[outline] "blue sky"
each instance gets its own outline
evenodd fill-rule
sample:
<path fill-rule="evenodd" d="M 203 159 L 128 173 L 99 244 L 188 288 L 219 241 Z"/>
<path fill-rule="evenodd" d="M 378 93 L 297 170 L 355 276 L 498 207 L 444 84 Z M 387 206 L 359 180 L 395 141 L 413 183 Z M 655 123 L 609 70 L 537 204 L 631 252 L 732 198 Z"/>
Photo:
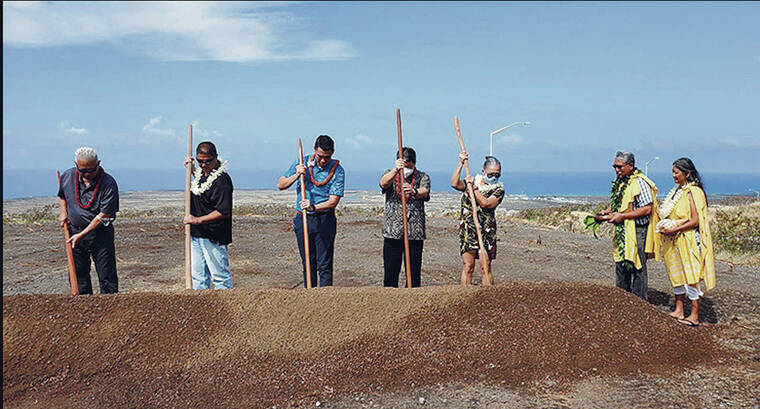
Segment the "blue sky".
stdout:
<path fill-rule="evenodd" d="M 189 123 L 195 124 L 195 141 L 213 140 L 232 169 L 284 170 L 295 157 L 299 135 L 310 147 L 316 135 L 327 133 L 337 141 L 336 155 L 348 171 L 384 169 L 391 166 L 396 144 L 395 108 L 401 108 L 405 143 L 417 149 L 420 169 L 436 171 L 452 169 L 458 150 L 452 117 L 459 116 L 464 139 L 473 158 L 488 153 L 489 132 L 516 121 L 531 121 L 529 126 L 516 126 L 495 137 L 494 150 L 507 171 L 608 171 L 616 149 L 632 149 L 641 163 L 656 155 L 663 159 L 650 164 L 650 171 L 666 172 L 676 157 L 690 156 L 702 172 L 760 172 L 757 162 L 760 152 L 760 3 L 662 3 L 450 2 L 220 3 L 37 3 L 3 2 L 3 169 L 67 169 L 77 146 L 95 146 L 106 169 L 181 169 Z"/>

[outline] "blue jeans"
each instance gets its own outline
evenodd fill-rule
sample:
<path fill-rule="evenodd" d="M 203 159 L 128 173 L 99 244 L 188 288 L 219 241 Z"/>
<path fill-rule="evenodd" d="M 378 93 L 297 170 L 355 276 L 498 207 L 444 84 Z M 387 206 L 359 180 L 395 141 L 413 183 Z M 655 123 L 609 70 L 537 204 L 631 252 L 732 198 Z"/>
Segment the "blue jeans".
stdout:
<path fill-rule="evenodd" d="M 193 289 L 198 290 L 209 289 L 212 279 L 215 289 L 229 289 L 233 287 L 233 283 L 229 267 L 228 246 L 214 243 L 205 238 L 191 237 L 192 282 Z"/>

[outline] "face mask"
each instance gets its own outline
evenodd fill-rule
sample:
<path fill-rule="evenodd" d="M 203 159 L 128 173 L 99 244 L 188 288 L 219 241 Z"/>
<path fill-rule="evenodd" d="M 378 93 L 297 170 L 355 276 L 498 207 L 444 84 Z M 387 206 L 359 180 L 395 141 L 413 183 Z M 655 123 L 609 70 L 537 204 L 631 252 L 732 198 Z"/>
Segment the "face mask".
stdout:
<path fill-rule="evenodd" d="M 494 177 L 484 176 L 483 179 L 486 183 L 490 184 L 494 184 L 498 182 L 499 181 L 499 177 Z"/>
<path fill-rule="evenodd" d="M 403 170 L 404 174 L 405 179 L 406 178 L 408 177 L 413 173 L 414 169 L 410 169 L 405 167 Z"/>

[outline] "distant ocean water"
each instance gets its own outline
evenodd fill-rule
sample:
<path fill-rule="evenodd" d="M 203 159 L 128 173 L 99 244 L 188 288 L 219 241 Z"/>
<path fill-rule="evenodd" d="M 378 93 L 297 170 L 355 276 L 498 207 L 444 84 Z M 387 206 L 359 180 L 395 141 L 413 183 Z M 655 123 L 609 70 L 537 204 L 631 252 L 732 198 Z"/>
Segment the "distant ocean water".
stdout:
<path fill-rule="evenodd" d="M 508 195 L 542 196 L 607 196 L 614 176 L 613 172 L 506 172 L 501 179 L 505 184 Z M 11 170 L 3 169 L 3 200 L 12 199 L 55 195 L 57 191 L 57 184 L 54 170 Z M 184 190 L 185 170 L 138 170 L 106 169 L 109 173 L 115 177 L 121 192 L 147 190 Z M 703 177 L 708 195 L 755 195 L 749 189 L 760 190 L 760 173 L 705 173 Z M 236 189 L 275 189 L 281 171 L 236 170 L 230 172 Z M 378 183 L 382 171 L 346 171 L 346 190 L 379 190 Z M 452 192 L 449 183 L 451 172 L 429 172 L 433 192 Z M 650 176 L 658 186 L 662 196 L 674 185 L 670 173 L 659 173 L 653 172 Z"/>

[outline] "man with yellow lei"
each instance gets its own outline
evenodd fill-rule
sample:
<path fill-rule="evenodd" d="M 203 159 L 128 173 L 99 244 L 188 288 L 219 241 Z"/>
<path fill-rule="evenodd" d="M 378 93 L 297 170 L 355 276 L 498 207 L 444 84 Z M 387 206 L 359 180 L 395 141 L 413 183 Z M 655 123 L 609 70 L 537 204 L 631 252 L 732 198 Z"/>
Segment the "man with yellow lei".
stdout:
<path fill-rule="evenodd" d="M 715 275 L 713 247 L 708 217 L 707 202 L 700 176 L 693 163 L 689 158 L 679 158 L 673 163 L 672 174 L 676 185 L 668 194 L 659 211 L 662 221 L 657 225 L 658 239 L 662 244 L 666 268 L 676 299 L 675 309 L 670 315 L 686 325 L 695 327 L 699 325 L 698 315 L 700 299 L 703 295 L 702 288 L 707 291 L 715 287 Z M 686 295 L 691 301 L 691 311 L 689 316 L 684 315 L 684 299 Z"/>
<path fill-rule="evenodd" d="M 655 226 L 659 219 L 657 211 L 657 189 L 654 183 L 636 167 L 634 155 L 627 151 L 617 151 L 613 165 L 618 179 L 612 182 L 611 205 L 609 209 L 594 216 L 597 221 L 607 221 L 615 225 L 613 237 L 613 256 L 616 263 L 616 286 L 647 301 L 648 278 L 646 262 L 648 258 L 654 257 L 659 261 L 659 244 L 655 237 Z"/>

